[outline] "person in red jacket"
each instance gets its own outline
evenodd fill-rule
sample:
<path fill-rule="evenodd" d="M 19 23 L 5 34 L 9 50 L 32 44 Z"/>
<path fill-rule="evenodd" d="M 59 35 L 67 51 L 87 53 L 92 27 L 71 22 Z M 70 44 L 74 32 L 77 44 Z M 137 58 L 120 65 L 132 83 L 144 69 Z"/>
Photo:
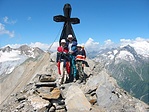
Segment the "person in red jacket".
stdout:
<path fill-rule="evenodd" d="M 70 67 L 69 56 L 68 52 L 69 52 L 67 45 L 66 47 L 66 43 L 65 39 L 62 39 L 60 45 L 57 49 L 57 56 L 56 60 L 58 68 L 59 76 L 60 74 L 59 79 L 59 83 L 60 85 L 66 82 L 66 78 L 68 78 L 70 73 Z"/>

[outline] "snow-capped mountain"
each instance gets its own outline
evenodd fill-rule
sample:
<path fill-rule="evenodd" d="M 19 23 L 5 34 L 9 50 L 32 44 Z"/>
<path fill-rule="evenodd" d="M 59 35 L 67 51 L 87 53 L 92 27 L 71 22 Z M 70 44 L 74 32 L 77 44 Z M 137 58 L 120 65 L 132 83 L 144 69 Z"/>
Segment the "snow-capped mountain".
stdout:
<path fill-rule="evenodd" d="M 37 48 L 33 48 L 26 45 L 21 45 L 23 46 L 18 47 L 20 48 L 14 49 L 8 46 L 0 49 L 0 70 L 1 68 L 0 73 L 0 75 L 3 76 L 7 74 L 10 74 L 13 70 L 27 59 L 30 58 L 34 58 L 40 54 L 44 53 L 42 52 L 45 52 L 40 49 L 36 47 Z"/>
<path fill-rule="evenodd" d="M 139 43 L 139 42 L 131 44 L 124 46 L 124 45 L 117 48 L 107 49 L 103 49 L 99 51 L 97 56 L 94 58 L 93 59 L 98 62 L 101 62 L 105 68 L 109 71 L 114 78 L 116 78 L 120 86 L 122 87 L 136 97 L 139 98 L 147 103 L 149 103 L 149 95 L 148 93 L 149 89 L 148 84 L 149 86 L 149 43 L 148 41 L 144 41 Z"/>

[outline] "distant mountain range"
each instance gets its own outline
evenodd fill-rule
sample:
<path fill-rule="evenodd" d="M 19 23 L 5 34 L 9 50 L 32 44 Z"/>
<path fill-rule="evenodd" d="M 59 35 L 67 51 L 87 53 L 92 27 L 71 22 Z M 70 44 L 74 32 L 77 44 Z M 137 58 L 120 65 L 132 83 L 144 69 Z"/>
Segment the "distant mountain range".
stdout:
<path fill-rule="evenodd" d="M 120 46 L 116 48 L 104 49 L 100 49 L 97 53 L 97 50 L 89 53 L 86 56 L 96 61 L 101 63 L 117 81 L 120 86 L 127 91 L 132 95 L 149 104 L 149 92 L 148 94 L 149 88 L 149 42 L 147 41 L 146 41 L 142 43 L 134 43 L 129 45 L 121 46 Z M 27 60 L 31 58 L 33 59 L 34 58 L 43 54 L 45 52 L 39 48 L 35 47 L 35 48 L 27 46 L 28 45 L 23 45 L 18 48 L 14 49 L 8 46 L 4 48 L 0 48 L 0 76 L 2 76 L 0 79 L 3 79 L 7 74 L 9 75 L 14 69 Z"/>
<path fill-rule="evenodd" d="M 149 42 L 145 41 L 147 42 L 142 42 L 146 44 L 146 46 L 142 44 L 135 43 L 131 45 L 121 46 L 116 48 L 108 49 L 103 49 L 98 52 L 90 53 L 89 54 L 90 58 L 91 58 L 97 62 L 101 62 L 103 65 L 109 72 L 117 81 L 120 86 L 127 91 L 132 95 L 137 98 L 149 104 Z M 142 47 L 143 46 L 145 47 Z M 96 55 L 93 55 L 94 54 Z"/>
<path fill-rule="evenodd" d="M 16 67 L 20 65 L 22 63 L 27 59 L 30 58 L 34 58 L 40 54 L 44 53 L 42 52 L 45 52 L 37 47 L 33 48 L 34 47 L 30 47 L 26 45 L 24 45 L 20 46 L 21 47 L 15 49 L 8 46 L 3 48 L 0 48 L 0 70 L 1 68 L 0 72 L 0 76 L 4 76 L 11 73 L 15 68 Z"/>

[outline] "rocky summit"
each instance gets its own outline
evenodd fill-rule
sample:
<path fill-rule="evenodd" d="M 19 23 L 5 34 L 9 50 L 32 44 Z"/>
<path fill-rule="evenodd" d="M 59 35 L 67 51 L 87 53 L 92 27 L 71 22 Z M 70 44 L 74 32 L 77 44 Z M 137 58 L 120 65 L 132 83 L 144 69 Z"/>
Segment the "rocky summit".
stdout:
<path fill-rule="evenodd" d="M 133 97 L 128 93 L 119 87 L 116 81 L 106 70 L 101 64 L 93 61 L 94 60 L 86 59 L 90 67 L 85 67 L 85 74 L 87 75 L 87 79 L 86 83 L 71 82 L 66 83 L 60 86 L 58 84 L 58 73 L 56 64 L 55 59 L 55 53 L 51 54 L 46 52 L 42 54 L 35 58 L 30 58 L 14 69 L 14 71 L 0 81 L 1 90 L 0 109 L 1 112 L 149 112 L 149 106 L 143 102 Z"/>

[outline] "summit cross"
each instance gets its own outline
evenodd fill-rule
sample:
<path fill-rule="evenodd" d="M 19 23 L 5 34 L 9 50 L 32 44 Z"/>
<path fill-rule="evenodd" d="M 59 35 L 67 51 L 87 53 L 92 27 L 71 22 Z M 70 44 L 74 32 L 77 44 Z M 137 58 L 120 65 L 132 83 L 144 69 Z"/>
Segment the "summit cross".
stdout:
<path fill-rule="evenodd" d="M 60 43 L 61 39 L 63 39 L 67 40 L 67 36 L 70 34 L 73 36 L 75 41 L 77 41 L 77 40 L 72 27 L 71 24 L 79 24 L 80 23 L 80 19 L 78 18 L 73 18 L 69 17 L 71 16 L 71 11 L 72 9 L 70 4 L 65 4 L 63 9 L 64 15 L 65 16 L 61 15 L 58 15 L 53 17 L 53 20 L 56 22 L 64 22 L 63 28 L 59 41 Z"/>

